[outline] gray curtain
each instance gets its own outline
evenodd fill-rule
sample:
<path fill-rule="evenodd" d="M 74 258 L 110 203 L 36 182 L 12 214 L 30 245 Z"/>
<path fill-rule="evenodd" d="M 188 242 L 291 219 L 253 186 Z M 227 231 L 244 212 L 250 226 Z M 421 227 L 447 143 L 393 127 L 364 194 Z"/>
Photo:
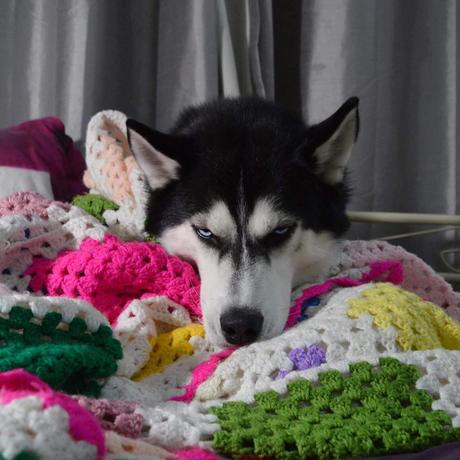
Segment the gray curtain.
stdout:
<path fill-rule="evenodd" d="M 223 95 L 254 94 L 273 99 L 294 110 L 301 111 L 308 122 L 318 121 L 330 114 L 350 95 L 361 97 L 361 134 L 350 165 L 350 176 L 354 191 L 351 208 L 357 210 L 457 213 L 460 194 L 459 178 L 457 110 L 459 103 L 457 92 L 459 52 L 457 33 L 460 11 L 456 0 L 220 0 L 0 0 L 0 128 L 31 118 L 52 115 L 61 116 L 73 138 L 82 139 L 90 116 L 101 109 L 116 108 L 160 129 L 167 129 L 185 106 Z M 436 265 L 439 246 L 451 244 L 451 234 L 423 238 L 405 245 Z M 386 227 L 356 225 L 351 236 L 370 238 L 396 230 Z"/>
<path fill-rule="evenodd" d="M 457 90 L 459 79 L 457 67 L 459 52 L 458 33 L 460 9 L 456 0 L 352 0 L 346 1 L 320 0 L 304 2 L 302 6 L 301 85 L 303 112 L 309 118 L 314 119 L 324 117 L 337 105 L 337 101 L 356 93 L 361 99 L 361 129 L 360 138 L 350 164 L 351 180 L 354 190 L 351 208 L 361 210 L 439 213 L 459 213 L 460 184 L 459 127 L 457 120 L 459 101 Z M 438 249 L 451 244 L 452 233 L 401 241 L 407 248 L 418 253 L 439 267 Z M 364 238 L 420 229 L 408 226 L 395 228 L 387 226 L 356 226 L 353 234 Z"/>

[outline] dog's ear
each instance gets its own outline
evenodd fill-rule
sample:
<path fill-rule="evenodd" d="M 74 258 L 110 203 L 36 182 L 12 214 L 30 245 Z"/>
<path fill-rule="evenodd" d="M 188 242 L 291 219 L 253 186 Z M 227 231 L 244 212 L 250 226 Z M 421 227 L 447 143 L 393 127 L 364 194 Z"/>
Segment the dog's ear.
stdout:
<path fill-rule="evenodd" d="M 144 173 L 150 186 L 153 190 L 162 188 L 172 181 L 179 178 L 181 168 L 182 168 L 186 151 L 186 140 L 180 137 L 166 134 L 156 131 L 137 121 L 129 118 L 126 123 L 127 128 L 128 140 L 131 150 L 139 166 Z"/>
<path fill-rule="evenodd" d="M 359 130 L 359 114 L 358 109 L 359 99 L 356 97 L 352 97 L 345 102 L 335 113 L 321 123 L 311 126 L 307 131 L 307 140 L 304 148 L 314 161 L 315 172 L 321 177 L 323 181 L 331 185 L 337 184 L 343 181 L 346 166 L 350 158 L 353 145 L 357 138 Z"/>

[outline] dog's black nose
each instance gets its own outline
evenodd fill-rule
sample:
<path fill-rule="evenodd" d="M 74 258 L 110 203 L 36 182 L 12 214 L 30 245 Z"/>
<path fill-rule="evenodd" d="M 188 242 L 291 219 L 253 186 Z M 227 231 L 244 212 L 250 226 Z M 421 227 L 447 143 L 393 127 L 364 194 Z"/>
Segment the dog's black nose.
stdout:
<path fill-rule="evenodd" d="M 232 307 L 223 314 L 221 316 L 220 321 L 222 331 L 227 342 L 236 345 L 245 345 L 255 341 L 259 335 L 261 331 L 264 319 L 261 313 L 253 309 L 237 307 Z"/>

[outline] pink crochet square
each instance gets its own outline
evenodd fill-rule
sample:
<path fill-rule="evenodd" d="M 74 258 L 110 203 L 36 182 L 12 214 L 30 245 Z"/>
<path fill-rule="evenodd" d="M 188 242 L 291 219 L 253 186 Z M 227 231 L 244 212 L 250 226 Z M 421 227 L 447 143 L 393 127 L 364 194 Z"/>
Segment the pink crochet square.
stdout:
<path fill-rule="evenodd" d="M 42 218 L 47 219 L 48 217 L 47 208 L 53 203 L 55 203 L 64 209 L 69 209 L 70 205 L 63 203 L 46 199 L 43 196 L 36 192 L 17 192 L 9 196 L 0 200 L 0 216 L 17 214 L 26 216 L 37 215 Z"/>
<path fill-rule="evenodd" d="M 74 396 L 78 403 L 96 417 L 101 424 L 104 430 L 112 430 L 123 436 L 133 438 L 137 438 L 141 435 L 144 422 L 143 416 L 134 412 L 139 407 L 136 403 L 128 401 L 100 399 L 94 399 L 81 396 Z"/>
<path fill-rule="evenodd" d="M 70 397 L 62 393 L 56 392 L 44 382 L 36 376 L 22 369 L 16 369 L 11 371 L 0 373 L 0 404 L 7 404 L 11 401 L 29 396 L 37 396 L 43 403 L 43 407 L 47 408 L 54 405 L 59 405 L 69 414 L 69 432 L 76 441 L 85 441 L 95 445 L 98 450 L 98 459 L 102 460 L 105 456 L 106 451 L 105 440 L 102 428 L 96 418 L 88 411 Z"/>
<path fill-rule="evenodd" d="M 84 241 L 78 250 L 62 251 L 55 260 L 37 257 L 24 274 L 32 276 L 29 287 L 32 291 L 40 291 L 53 296 L 64 296 L 86 300 L 105 315 L 113 325 L 119 315 L 132 300 L 157 295 L 166 296 L 175 302 L 189 309 L 194 316 L 201 316 L 199 301 L 200 281 L 192 266 L 188 263 L 168 254 L 160 245 L 142 242 L 123 242 L 113 235 L 106 235 L 102 242 L 89 238 Z"/>
<path fill-rule="evenodd" d="M 204 449 L 196 447 L 193 448 L 175 451 L 176 456 L 174 460 L 219 460 L 220 457 L 214 453 Z"/>

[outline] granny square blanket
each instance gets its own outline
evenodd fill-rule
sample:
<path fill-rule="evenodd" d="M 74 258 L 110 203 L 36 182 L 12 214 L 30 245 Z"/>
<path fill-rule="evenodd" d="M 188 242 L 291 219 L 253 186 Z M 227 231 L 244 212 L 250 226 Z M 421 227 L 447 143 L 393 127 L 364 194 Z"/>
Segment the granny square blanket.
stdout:
<path fill-rule="evenodd" d="M 432 449 L 426 458 L 438 458 L 437 449 L 459 448 L 460 427 L 460 296 L 423 261 L 399 247 L 380 241 L 342 241 L 337 247 L 336 259 L 327 278 L 306 284 L 292 293 L 292 304 L 284 332 L 279 337 L 238 348 L 219 349 L 208 342 L 201 321 L 199 276 L 190 264 L 167 253 L 152 235 L 144 233 L 145 180 L 129 150 L 124 124 L 127 117 L 119 112 L 105 111 L 94 116 L 88 127 L 85 182 L 91 192 L 66 203 L 48 200 L 33 192 L 20 192 L 0 201 L 0 459 L 207 459 L 361 459 L 422 452 Z"/>

